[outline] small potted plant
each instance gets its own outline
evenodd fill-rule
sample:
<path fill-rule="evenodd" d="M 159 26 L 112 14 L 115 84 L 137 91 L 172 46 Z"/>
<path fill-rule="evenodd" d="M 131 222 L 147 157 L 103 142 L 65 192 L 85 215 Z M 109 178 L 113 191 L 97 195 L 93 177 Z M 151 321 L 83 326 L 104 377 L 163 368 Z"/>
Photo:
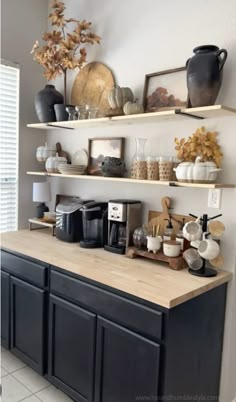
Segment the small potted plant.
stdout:
<path fill-rule="evenodd" d="M 215 182 L 217 175 L 220 170 L 223 154 L 217 140 L 217 133 L 206 131 L 205 127 L 201 127 L 196 130 L 196 132 L 189 136 L 187 140 L 175 138 L 175 148 L 177 152 L 177 158 L 182 161 L 175 170 L 178 181 L 204 183 L 211 182 Z"/>
<path fill-rule="evenodd" d="M 51 32 L 45 32 L 42 38 L 45 44 L 40 47 L 39 42 L 36 40 L 31 52 L 34 56 L 34 60 L 43 66 L 45 70 L 43 75 L 45 76 L 48 81 L 52 80 L 61 75 L 64 75 L 64 102 L 58 102 L 59 104 L 63 103 L 64 104 L 54 107 L 60 111 L 62 107 L 62 116 L 59 116 L 59 120 L 63 120 L 68 116 L 65 110 L 67 99 L 67 71 L 77 68 L 81 69 L 86 61 L 87 53 L 84 44 L 91 44 L 100 43 L 100 37 L 91 31 L 91 22 L 87 22 L 86 20 L 79 20 L 72 18 L 65 18 L 64 12 L 66 8 L 63 2 L 55 0 L 51 4 L 52 13 L 50 13 L 48 18 L 54 28 Z M 36 113 L 37 111 L 37 98 L 36 100 Z M 50 101 L 48 103 L 52 105 Z"/>

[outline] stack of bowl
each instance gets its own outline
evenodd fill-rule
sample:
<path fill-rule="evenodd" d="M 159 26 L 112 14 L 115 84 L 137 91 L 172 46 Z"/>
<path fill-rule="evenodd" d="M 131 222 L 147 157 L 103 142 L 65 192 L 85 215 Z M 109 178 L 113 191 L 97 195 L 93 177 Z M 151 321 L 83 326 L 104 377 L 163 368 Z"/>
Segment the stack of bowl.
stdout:
<path fill-rule="evenodd" d="M 85 173 L 87 166 L 85 165 L 66 164 L 65 164 L 59 164 L 58 167 L 58 169 L 61 174 L 68 175 L 80 175 L 85 174 Z"/>

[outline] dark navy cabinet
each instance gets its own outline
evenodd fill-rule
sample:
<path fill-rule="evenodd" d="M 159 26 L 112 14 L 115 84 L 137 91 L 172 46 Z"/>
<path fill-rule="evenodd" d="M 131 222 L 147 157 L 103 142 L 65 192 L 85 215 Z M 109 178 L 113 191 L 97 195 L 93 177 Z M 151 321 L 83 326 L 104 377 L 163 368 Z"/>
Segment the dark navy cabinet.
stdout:
<path fill-rule="evenodd" d="M 210 399 L 219 400 L 219 389 L 227 284 L 221 285 L 175 307 L 168 309 L 137 298 L 53 266 L 49 267 L 45 263 L 3 250 L 2 255 L 2 290 L 1 294 L 2 328 L 2 343 L 38 372 L 46 375 L 48 380 L 71 397 L 75 402 L 134 402 L 138 400 L 197 400 L 206 401 Z"/>
<path fill-rule="evenodd" d="M 1 342 L 2 344 L 5 348 L 9 349 L 10 345 L 10 276 L 7 272 L 1 271 Z"/>
<path fill-rule="evenodd" d="M 11 289 L 11 310 L 10 314 L 11 318 L 11 351 L 24 361 L 35 370 L 41 374 L 44 374 L 45 360 L 45 350 L 46 342 L 45 335 L 46 323 L 45 319 L 46 307 L 46 294 L 45 290 L 40 289 L 26 282 L 13 277 L 12 276 L 10 281 Z"/>
<path fill-rule="evenodd" d="M 69 395 L 76 401 L 81 402 L 93 402 L 94 382 L 95 354 L 96 328 L 96 315 L 87 311 L 60 298 L 50 295 L 49 312 L 49 379 L 54 385 L 61 389 Z"/>
<path fill-rule="evenodd" d="M 146 396 L 159 395 L 159 387 L 158 389 L 159 377 L 160 345 L 129 330 L 99 317 L 98 322 L 96 364 L 96 389 L 95 402 L 126 402 L 135 401 Z"/>
<path fill-rule="evenodd" d="M 44 374 L 47 366 L 47 319 L 48 315 L 47 311 L 48 287 L 48 265 L 35 260 L 27 258 L 21 255 L 8 252 L 2 250 L 1 255 L 1 276 L 2 280 L 1 287 L 1 310 L 2 314 L 1 321 L 2 326 L 1 331 L 2 345 L 11 349 L 12 352 L 40 374 Z"/>

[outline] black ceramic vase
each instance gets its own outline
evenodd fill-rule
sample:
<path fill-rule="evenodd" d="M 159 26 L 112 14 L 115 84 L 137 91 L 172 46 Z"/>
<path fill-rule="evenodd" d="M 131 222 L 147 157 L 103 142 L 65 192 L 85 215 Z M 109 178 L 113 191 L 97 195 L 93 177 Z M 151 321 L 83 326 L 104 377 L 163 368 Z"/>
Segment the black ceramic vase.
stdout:
<path fill-rule="evenodd" d="M 54 104 L 62 104 L 64 100 L 63 95 L 59 92 L 56 90 L 54 85 L 46 85 L 44 89 L 38 92 L 35 98 L 34 104 L 35 106 L 35 110 L 38 118 L 41 123 L 51 122 L 56 121 L 56 118 L 54 108 Z"/>
<path fill-rule="evenodd" d="M 188 59 L 186 64 L 187 68 L 187 84 L 190 102 L 192 107 L 198 107 L 212 105 L 215 103 L 217 97 L 222 83 L 223 69 L 227 56 L 227 51 L 224 49 L 220 49 L 216 46 L 212 45 L 205 45 L 194 48 L 193 51 L 195 54 L 192 58 Z"/>

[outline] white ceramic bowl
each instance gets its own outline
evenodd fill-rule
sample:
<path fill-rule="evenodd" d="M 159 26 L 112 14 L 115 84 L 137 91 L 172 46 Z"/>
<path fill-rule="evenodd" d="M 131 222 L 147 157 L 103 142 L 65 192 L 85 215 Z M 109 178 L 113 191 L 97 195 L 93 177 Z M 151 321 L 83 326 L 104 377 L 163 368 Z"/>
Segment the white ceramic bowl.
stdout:
<path fill-rule="evenodd" d="M 180 255 L 181 249 L 181 243 L 174 240 L 167 240 L 163 242 L 163 251 L 164 255 L 168 256 L 169 257 L 176 257 Z"/>

